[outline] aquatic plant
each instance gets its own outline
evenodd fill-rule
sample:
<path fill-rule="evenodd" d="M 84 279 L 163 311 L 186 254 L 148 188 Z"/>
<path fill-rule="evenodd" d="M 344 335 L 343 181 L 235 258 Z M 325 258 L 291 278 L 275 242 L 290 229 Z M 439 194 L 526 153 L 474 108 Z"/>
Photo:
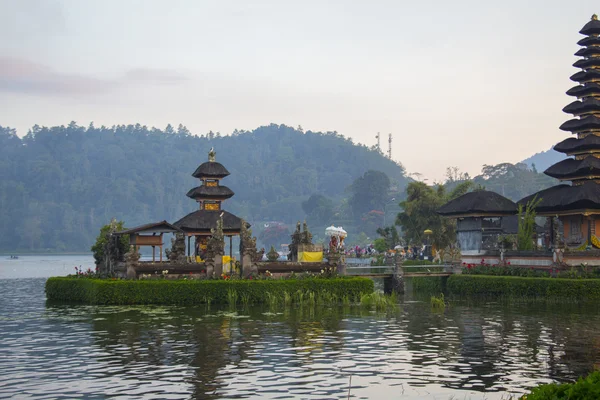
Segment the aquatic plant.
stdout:
<path fill-rule="evenodd" d="M 378 292 L 369 293 L 361 295 L 360 300 L 360 305 L 364 307 L 373 308 L 377 310 L 384 310 L 389 308 L 393 308 L 397 307 L 397 297 L 394 295 L 386 295 L 381 292 L 377 291 Z"/>
<path fill-rule="evenodd" d="M 430 304 L 431 304 L 432 309 L 440 310 L 444 310 L 446 306 L 445 298 L 443 293 L 442 293 L 438 296 L 431 296 Z"/>
<path fill-rule="evenodd" d="M 235 307 L 237 303 L 238 295 L 237 291 L 234 289 L 228 289 L 227 294 L 227 303 L 231 306 Z"/>
<path fill-rule="evenodd" d="M 525 395 L 520 398 L 523 400 L 540 400 L 553 399 L 557 400 L 568 399 L 596 399 L 600 398 L 600 371 L 594 371 L 584 378 L 582 377 L 578 379 L 576 383 L 566 383 L 560 384 L 554 383 L 541 385 L 533 389 L 530 394 Z"/>

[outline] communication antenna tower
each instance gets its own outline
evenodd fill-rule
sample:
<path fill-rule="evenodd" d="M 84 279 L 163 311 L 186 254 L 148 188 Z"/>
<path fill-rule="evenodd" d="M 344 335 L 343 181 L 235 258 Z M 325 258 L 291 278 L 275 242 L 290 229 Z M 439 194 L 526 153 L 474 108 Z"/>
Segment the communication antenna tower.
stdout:
<path fill-rule="evenodd" d="M 393 134 L 389 133 L 388 140 L 388 158 L 391 159 L 392 159 L 392 135 Z"/>
<path fill-rule="evenodd" d="M 377 142 L 377 151 L 380 152 L 381 152 L 380 141 L 380 133 L 378 132 L 376 136 Z"/>

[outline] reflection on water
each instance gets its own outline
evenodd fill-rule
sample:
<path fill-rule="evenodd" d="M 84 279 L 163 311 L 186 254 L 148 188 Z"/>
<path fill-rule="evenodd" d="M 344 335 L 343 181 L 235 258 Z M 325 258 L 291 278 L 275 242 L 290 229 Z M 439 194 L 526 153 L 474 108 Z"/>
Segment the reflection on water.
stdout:
<path fill-rule="evenodd" d="M 44 279 L 0 279 L 0 396 L 67 398 L 95 397 L 152 398 L 347 398 L 350 377 L 352 398 L 453 398 L 493 399 L 507 398 L 510 393 L 523 393 L 527 387 L 553 380 L 567 380 L 588 372 L 600 361 L 600 317 L 595 307 L 539 303 L 511 305 L 495 304 L 476 305 L 454 304 L 443 312 L 432 312 L 427 302 L 406 300 L 395 312 L 381 314 L 351 307 L 299 308 L 274 311 L 261 307 L 230 309 L 211 307 L 113 307 L 45 304 L 43 291 Z"/>

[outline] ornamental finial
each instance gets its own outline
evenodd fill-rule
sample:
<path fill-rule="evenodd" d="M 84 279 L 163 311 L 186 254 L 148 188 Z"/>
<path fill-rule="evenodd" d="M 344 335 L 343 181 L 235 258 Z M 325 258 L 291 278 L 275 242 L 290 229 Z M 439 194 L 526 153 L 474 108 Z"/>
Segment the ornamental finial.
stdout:
<path fill-rule="evenodd" d="M 591 18 L 592 21 L 598 20 L 598 18 L 597 14 L 593 14 Z"/>
<path fill-rule="evenodd" d="M 216 160 L 216 153 L 213 147 L 212 146 L 208 154 L 209 162 L 215 162 Z"/>

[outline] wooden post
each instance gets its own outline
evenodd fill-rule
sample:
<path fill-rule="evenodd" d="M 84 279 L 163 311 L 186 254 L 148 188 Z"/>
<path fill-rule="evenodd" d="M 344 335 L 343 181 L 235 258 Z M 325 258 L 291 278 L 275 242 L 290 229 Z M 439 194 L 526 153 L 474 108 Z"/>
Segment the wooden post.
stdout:
<path fill-rule="evenodd" d="M 190 258 L 190 246 L 191 236 L 188 235 L 188 240 L 187 251 L 188 261 Z"/>
<path fill-rule="evenodd" d="M 159 246 L 160 253 L 159 257 L 159 261 L 162 262 L 162 258 L 163 250 L 162 246 L 163 245 Z"/>
<path fill-rule="evenodd" d="M 153 258 L 152 256 L 152 261 L 155 262 L 155 247 L 153 244 L 152 249 L 153 250 L 152 254 Z"/>

